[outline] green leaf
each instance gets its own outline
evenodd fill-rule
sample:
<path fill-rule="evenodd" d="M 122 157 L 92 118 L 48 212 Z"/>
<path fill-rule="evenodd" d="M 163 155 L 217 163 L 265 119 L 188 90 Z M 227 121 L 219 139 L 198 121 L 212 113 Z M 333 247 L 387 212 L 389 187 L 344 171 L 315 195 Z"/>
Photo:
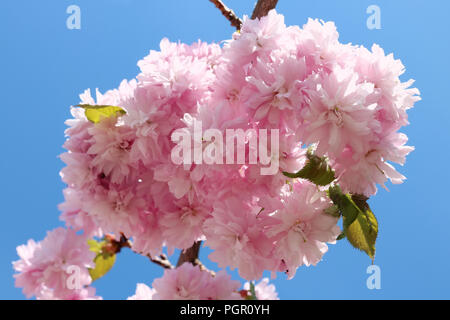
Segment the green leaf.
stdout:
<path fill-rule="evenodd" d="M 247 295 L 246 300 L 258 300 L 256 296 L 255 286 L 253 282 L 250 282 L 250 286 L 249 295 Z"/>
<path fill-rule="evenodd" d="M 304 167 L 298 173 L 294 173 L 282 172 L 286 177 L 295 179 L 296 178 L 301 178 L 306 179 L 317 185 L 321 186 L 325 186 L 329 184 L 335 180 L 335 174 L 333 170 L 329 165 L 326 157 L 319 157 L 315 155 L 308 151 L 307 155 L 308 159 Z"/>
<path fill-rule="evenodd" d="M 376 250 L 375 246 L 378 233 L 378 223 L 375 216 L 371 210 L 368 207 L 363 213 L 358 215 L 357 219 L 348 227 L 345 233 L 348 240 L 354 247 L 365 252 L 374 260 Z"/>
<path fill-rule="evenodd" d="M 348 227 L 354 222 L 359 214 L 362 213 L 358 206 L 354 202 L 349 194 L 343 194 L 339 186 L 336 185 L 329 188 L 329 194 L 330 198 L 333 202 L 339 209 L 343 217 L 343 221 L 344 233 Z"/>
<path fill-rule="evenodd" d="M 92 279 L 92 281 L 94 281 L 104 276 L 113 266 L 116 260 L 116 255 L 107 254 L 99 253 L 94 260 L 95 264 L 95 268 L 89 270 L 90 275 Z"/>
<path fill-rule="evenodd" d="M 89 246 L 89 250 L 98 254 L 101 253 L 103 245 L 105 244 L 105 241 L 102 241 L 100 242 L 93 239 L 89 239 L 87 242 Z"/>
<path fill-rule="evenodd" d="M 89 246 L 89 250 L 97 254 L 95 258 L 94 257 L 95 268 L 89 270 L 90 275 L 93 281 L 97 280 L 103 276 L 111 269 L 114 264 L 116 259 L 116 255 L 105 251 L 104 249 L 108 242 L 104 240 L 98 241 L 94 239 L 90 239 L 87 241 Z"/>
<path fill-rule="evenodd" d="M 344 232 L 342 232 L 337 238 L 336 240 L 338 241 L 344 239 L 346 236 Z"/>
<path fill-rule="evenodd" d="M 324 213 L 336 218 L 340 218 L 341 217 L 341 213 L 338 206 L 337 205 L 333 205 L 328 208 L 324 210 Z"/>
<path fill-rule="evenodd" d="M 338 240 L 343 239 L 345 237 L 354 247 L 367 253 L 373 261 L 375 254 L 375 245 L 378 233 L 378 223 L 375 216 L 367 203 L 368 198 L 363 195 L 357 195 L 343 194 L 339 186 L 336 185 L 329 188 L 328 193 L 330 198 L 339 209 L 343 217 L 343 223 L 344 231 L 338 238 Z"/>
<path fill-rule="evenodd" d="M 103 105 L 95 105 L 82 104 L 76 106 L 79 107 L 84 108 L 87 119 L 93 123 L 97 123 L 106 118 L 124 115 L 126 112 L 123 108 L 115 106 Z"/>

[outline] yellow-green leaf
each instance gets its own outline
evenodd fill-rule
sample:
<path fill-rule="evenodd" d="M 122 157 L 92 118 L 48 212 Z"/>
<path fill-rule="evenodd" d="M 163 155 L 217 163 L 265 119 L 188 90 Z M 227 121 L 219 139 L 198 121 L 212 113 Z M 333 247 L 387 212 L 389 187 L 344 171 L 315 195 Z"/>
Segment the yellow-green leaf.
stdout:
<path fill-rule="evenodd" d="M 116 255 L 105 254 L 99 253 L 94 260 L 95 264 L 95 268 L 89 270 L 90 275 L 92 279 L 92 281 L 94 281 L 102 277 L 112 268 L 114 264 L 116 259 Z"/>
<path fill-rule="evenodd" d="M 120 116 L 126 114 L 126 112 L 123 108 L 115 106 L 105 105 L 94 105 L 82 104 L 76 106 L 79 107 L 84 108 L 87 119 L 93 123 L 97 123 L 106 118 Z"/>
<path fill-rule="evenodd" d="M 299 178 L 306 179 L 317 185 L 321 186 L 325 186 L 329 184 L 335 180 L 335 174 L 333 170 L 329 165 L 326 157 L 319 157 L 313 154 L 312 151 L 308 151 L 307 156 L 308 159 L 305 165 L 299 172 L 295 173 L 283 172 L 286 177 L 296 179 L 294 178 Z"/>
<path fill-rule="evenodd" d="M 367 205 L 367 209 L 361 212 L 350 226 L 347 227 L 345 234 L 349 242 L 356 248 L 365 252 L 374 260 L 376 250 L 375 245 L 378 233 L 378 223 L 374 214 Z"/>
<path fill-rule="evenodd" d="M 87 242 L 89 247 L 89 250 L 98 254 L 101 253 L 103 245 L 106 243 L 103 241 L 100 242 L 93 239 L 89 239 Z"/>
<path fill-rule="evenodd" d="M 339 209 L 341 214 L 343 217 L 343 222 L 344 232 L 346 231 L 347 227 L 351 225 L 362 211 L 361 210 L 349 194 L 343 194 L 338 184 L 329 188 L 328 193 L 330 198 L 333 202 Z"/>

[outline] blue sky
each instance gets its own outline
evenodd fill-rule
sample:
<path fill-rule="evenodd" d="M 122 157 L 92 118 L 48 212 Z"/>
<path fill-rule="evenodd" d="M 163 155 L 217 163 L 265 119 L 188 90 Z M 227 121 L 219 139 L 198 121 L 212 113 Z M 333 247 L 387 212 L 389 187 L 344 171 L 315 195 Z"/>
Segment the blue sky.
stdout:
<path fill-rule="evenodd" d="M 70 117 L 69 106 L 78 103 L 78 94 L 88 88 L 98 88 L 103 91 L 117 87 L 123 78 L 131 79 L 139 72 L 136 63 L 152 49 L 157 49 L 162 38 L 190 43 L 199 39 L 217 42 L 229 38 L 233 29 L 208 0 L 185 1 L 177 0 L 154 1 L 132 0 L 73 0 L 43 1 L 5 0 L 0 2 L 0 65 L 1 75 L 0 97 L 3 121 L 0 130 L 2 141 L 0 164 L 2 176 L 0 187 L 2 230 L 0 245 L 0 299 L 24 299 L 21 290 L 14 287 L 11 261 L 18 259 L 14 248 L 32 238 L 40 241 L 48 230 L 61 225 L 57 204 L 61 202 L 64 185 L 60 180 L 59 171 L 63 165 L 57 156 L 63 151 L 65 120 Z M 450 178 L 447 162 L 450 156 L 449 60 L 450 46 L 448 16 L 450 1 L 389 0 L 306 1 L 280 0 L 278 11 L 284 14 L 288 25 L 303 25 L 309 17 L 335 21 L 343 42 L 370 46 L 375 42 L 402 60 L 408 70 L 402 80 L 414 78 L 423 98 L 409 114 L 411 125 L 403 130 L 416 148 L 400 171 L 409 178 L 402 186 L 389 185 L 390 192 L 381 190 L 369 203 L 379 220 L 380 228 L 375 264 L 381 267 L 381 290 L 368 290 L 366 286 L 366 269 L 371 263 L 370 259 L 343 241 L 331 247 L 318 267 L 301 268 L 294 279 L 289 281 L 281 274 L 275 281 L 281 299 L 448 299 L 450 282 L 449 211 L 447 182 Z M 161 268 L 128 251 L 124 251 L 118 258 L 115 267 L 107 276 L 95 283 L 97 293 L 107 299 L 121 299 L 133 294 L 138 281 L 150 284 L 154 278 L 162 275 Z M 368 30 L 366 8 L 373 3 L 381 8 L 382 30 Z M 81 30 L 66 29 L 67 7 L 73 3 L 81 8 Z M 226 0 L 227 4 L 241 16 L 252 12 L 254 0 Z M 208 249 L 203 249 L 201 257 L 211 269 L 217 267 L 207 261 Z"/>

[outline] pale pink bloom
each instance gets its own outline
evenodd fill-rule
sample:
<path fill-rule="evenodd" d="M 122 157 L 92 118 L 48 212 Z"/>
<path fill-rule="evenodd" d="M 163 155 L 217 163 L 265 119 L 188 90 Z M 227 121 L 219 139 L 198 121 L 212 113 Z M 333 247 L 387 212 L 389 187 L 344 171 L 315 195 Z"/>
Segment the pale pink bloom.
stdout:
<path fill-rule="evenodd" d="M 21 245 L 17 247 L 17 253 L 21 259 L 13 262 L 13 266 L 14 270 L 19 273 L 14 275 L 15 281 L 15 286 L 23 288 L 23 292 L 27 298 L 29 298 L 36 294 L 41 286 L 41 280 L 44 267 L 38 264 L 35 264 L 33 259 L 36 251 L 41 250 L 41 243 L 36 243 L 33 239 L 29 239 L 26 245 Z"/>
<path fill-rule="evenodd" d="M 284 16 L 277 14 L 275 10 L 271 10 L 268 15 L 259 19 L 252 20 L 248 17 L 244 16 L 243 24 L 239 33 L 235 33 L 232 40 L 227 43 L 224 50 L 224 55 L 226 59 L 230 59 L 234 63 L 242 65 L 249 63 L 256 55 L 268 57 L 273 50 L 276 50 L 285 45 L 289 45 L 290 43 L 284 35 L 288 34 L 286 26 L 284 22 Z"/>
<path fill-rule="evenodd" d="M 202 230 L 202 226 L 205 220 L 210 216 L 211 208 L 204 205 L 201 200 L 196 199 L 190 202 L 187 198 L 183 198 L 174 202 L 174 208 L 170 212 L 166 212 L 162 215 L 160 224 L 164 227 L 163 236 L 166 240 L 168 246 L 183 249 L 188 249 L 193 245 L 195 241 L 202 237 L 203 233 Z"/>
<path fill-rule="evenodd" d="M 156 300 L 227 300 L 240 298 L 237 292 L 240 285 L 239 281 L 233 281 L 230 276 L 223 272 L 219 272 L 215 278 L 207 272 L 203 271 L 197 266 L 186 263 L 175 269 L 171 270 L 166 270 L 163 277 L 158 279 L 154 280 L 153 285 L 154 290 L 153 299 Z"/>
<path fill-rule="evenodd" d="M 104 232 L 117 234 L 124 233 L 129 237 L 133 234 L 133 230 L 136 230 L 137 226 L 140 224 L 139 215 L 141 211 L 146 210 L 147 203 L 145 198 L 138 194 L 130 187 L 116 189 L 112 188 L 101 194 L 97 194 L 90 199 L 88 198 L 83 205 L 83 210 L 89 213 L 101 227 Z"/>
<path fill-rule="evenodd" d="M 304 137 L 304 142 L 308 144 L 317 143 L 317 154 L 322 155 L 327 153 L 331 155 L 339 155 L 347 145 L 358 151 L 363 150 L 365 143 L 371 139 L 373 134 L 378 129 L 379 124 L 375 117 L 376 104 L 367 104 L 366 99 L 373 91 L 373 84 L 366 83 L 362 84 L 358 84 L 358 77 L 352 70 L 336 67 L 331 74 L 318 76 L 311 80 L 310 89 L 308 93 L 310 101 L 307 109 L 303 112 L 304 125 L 302 129 Z"/>
<path fill-rule="evenodd" d="M 217 272 L 215 276 L 207 287 L 208 295 L 206 298 L 208 300 L 239 300 L 242 298 L 237 291 L 240 285 L 239 281 L 232 280 L 230 275 L 226 273 L 226 271 L 222 270 Z"/>
<path fill-rule="evenodd" d="M 385 183 L 388 179 L 395 184 L 401 184 L 406 178 L 402 174 L 398 173 L 392 165 L 388 161 L 395 162 L 402 165 L 406 162 L 406 157 L 414 148 L 405 145 L 407 141 L 406 135 L 398 133 L 393 133 L 377 143 L 372 143 L 367 145 L 365 151 L 361 154 L 357 154 L 350 148 L 346 148 L 342 154 L 334 160 L 332 164 L 337 174 L 340 185 L 345 192 L 350 192 L 359 194 L 363 194 L 369 197 L 377 193 L 377 189 L 376 185 L 378 184 L 385 188 Z"/>
<path fill-rule="evenodd" d="M 133 144 L 136 138 L 134 130 L 131 128 L 123 126 L 117 126 L 115 118 L 110 118 L 102 121 L 95 126 L 89 129 L 89 132 L 92 136 L 92 145 L 86 153 L 92 156 L 91 166 L 97 174 L 104 174 L 110 177 L 112 183 L 120 184 L 129 176 L 131 171 L 135 165 L 130 160 L 130 155 Z"/>
<path fill-rule="evenodd" d="M 276 239 L 275 250 L 275 256 L 280 260 L 280 271 L 286 272 L 291 279 L 294 276 L 298 267 L 304 265 L 308 266 L 317 264 L 322 258 L 323 254 L 327 252 L 328 248 L 327 243 L 335 243 L 337 237 L 340 233 L 340 229 L 337 225 L 338 219 L 323 212 L 332 205 L 331 201 L 327 198 L 326 193 L 319 191 L 315 185 L 305 181 L 300 181 L 294 183 L 292 192 L 285 194 L 285 206 L 274 215 L 274 218 L 278 219 L 279 223 L 270 227 L 269 228 L 268 234 Z"/>
<path fill-rule="evenodd" d="M 96 289 L 92 287 L 86 287 L 79 290 L 72 290 L 68 292 L 61 296 L 56 296 L 53 290 L 46 287 L 42 288 L 42 289 L 37 297 L 37 300 L 102 300 L 103 298 L 95 295 L 96 293 Z"/>
<path fill-rule="evenodd" d="M 206 238 L 205 243 L 214 250 L 210 257 L 222 267 L 237 268 L 241 276 L 249 280 L 262 278 L 263 271 L 288 271 L 291 278 L 299 266 L 316 264 L 336 237 L 338 230 L 335 219 L 321 212 L 331 204 L 324 194 L 306 182 L 288 181 L 282 172 L 296 172 L 304 166 L 306 147 L 313 146 L 317 155 L 327 156 L 344 191 L 371 195 L 388 180 L 399 184 L 405 179 L 390 163 L 403 164 L 407 155 L 414 148 L 406 146 L 407 137 L 398 132 L 408 121 L 406 112 L 420 99 L 412 81 L 401 82 L 399 77 L 404 71 L 403 65 L 376 45 L 370 51 L 361 47 L 341 44 L 334 23 L 310 19 L 303 28 L 286 26 L 282 15 L 273 10 L 265 18 L 253 20 L 246 17 L 240 32 L 222 46 L 200 42 L 189 45 L 162 40 L 159 51 L 153 51 L 139 63 L 140 73 L 135 80 L 123 81 L 118 88 L 102 94 L 96 89 L 95 100 L 88 89 L 80 96 L 81 104 L 114 105 L 124 108 L 126 114 L 118 118 L 105 119 L 95 124 L 88 121 L 82 108 L 72 108 L 64 145 L 68 151 L 60 156 L 66 165 L 60 175 L 68 187 L 64 192 L 65 202 L 60 206 L 63 221 L 69 226 L 89 237 L 103 233 L 123 234 L 133 240 L 133 250 L 157 256 L 165 246 L 170 250 L 188 248 L 196 240 Z M 255 152 L 248 141 L 259 133 L 246 134 L 246 164 L 208 164 L 178 165 L 172 162 L 171 151 L 175 145 L 170 135 L 178 129 L 192 134 L 194 121 L 202 121 L 203 129 L 219 129 L 224 138 L 227 129 L 280 130 L 279 157 L 279 169 L 273 176 L 261 176 L 262 164 L 248 164 L 249 156 Z M 17 281 L 26 294 L 60 298 L 68 293 L 40 283 L 46 266 L 34 263 L 34 252 L 41 252 L 40 245 L 31 243 L 20 251 L 22 261 L 17 263 Z M 162 285 L 160 294 L 169 297 L 207 298 L 228 296 L 230 282 L 224 281 L 206 294 L 200 293 L 195 284 L 186 283 L 188 289 L 178 293 Z M 219 143 L 202 140 L 202 151 Z M 189 280 L 174 275 L 166 277 L 174 282 Z M 90 297 L 91 293 L 80 292 L 73 295 Z M 197 279 L 212 283 L 196 274 Z"/>
<path fill-rule="evenodd" d="M 255 289 L 256 297 L 259 300 L 279 300 L 275 285 L 271 284 L 269 284 L 269 279 L 267 278 L 263 278 L 260 282 L 255 285 Z M 244 285 L 244 290 L 250 290 L 250 284 L 251 283 L 247 282 Z"/>
<path fill-rule="evenodd" d="M 400 127 L 408 124 L 406 111 L 413 106 L 416 101 L 420 100 L 418 89 L 408 89 L 415 82 L 411 80 L 402 84 L 399 77 L 405 72 L 405 68 L 400 60 L 395 60 L 393 54 L 385 55 L 384 50 L 377 45 L 373 45 L 371 52 L 365 48 L 362 47 L 358 49 L 355 71 L 359 73 L 362 81 L 367 81 L 374 84 L 375 88 L 374 96 L 379 106 L 379 116 L 383 126 L 382 132 L 390 133 L 395 130 L 398 130 Z"/>
<path fill-rule="evenodd" d="M 53 297 L 65 297 L 78 294 L 71 289 L 68 285 L 69 276 L 73 275 L 73 269 L 77 268 L 77 282 L 81 287 L 74 290 L 80 290 L 91 283 L 91 278 L 87 269 L 94 267 L 93 260 L 96 254 L 89 250 L 86 236 L 77 235 L 74 230 L 59 228 L 48 233 L 45 239 L 41 242 L 37 244 L 31 239 L 27 245 L 20 246 L 16 249 L 21 259 L 13 263 L 14 268 L 18 273 L 13 276 L 16 278 L 16 287 L 22 287 L 27 297 L 35 296 L 40 299 L 41 292 L 45 294 L 44 298 L 49 295 L 48 290 L 51 290 Z"/>
<path fill-rule="evenodd" d="M 214 250 L 209 256 L 212 261 L 217 262 L 220 268 L 229 267 L 233 269 L 237 268 L 241 277 L 250 280 L 260 278 L 265 269 L 271 269 L 273 262 L 272 254 L 272 242 L 264 233 L 264 226 L 268 218 L 262 210 L 263 208 L 244 202 L 238 198 L 230 197 L 215 204 L 211 219 L 206 220 L 204 227 L 204 232 L 207 238 L 205 245 Z"/>
<path fill-rule="evenodd" d="M 128 297 L 127 301 L 128 300 L 153 300 L 153 295 L 155 294 L 155 290 L 142 283 L 138 283 L 136 288 L 136 292 L 135 295 Z"/>
<path fill-rule="evenodd" d="M 288 127 L 295 131 L 295 126 L 298 121 L 295 116 L 300 112 L 304 99 L 301 91 L 302 81 L 304 81 L 307 75 L 306 64 L 304 59 L 298 59 L 295 57 L 284 57 L 274 61 L 269 64 L 258 59 L 255 66 L 251 69 L 249 76 L 246 79 L 250 85 L 243 93 L 243 97 L 245 104 L 249 107 L 252 121 L 259 121 L 262 128 L 268 123 L 272 125 L 276 125 L 283 129 Z"/>
<path fill-rule="evenodd" d="M 93 217 L 86 212 L 81 209 L 83 206 L 80 197 L 82 195 L 80 191 L 71 188 L 67 188 L 63 190 L 65 202 L 59 205 L 58 207 L 61 212 L 60 220 L 65 221 L 67 227 L 72 228 L 76 231 L 83 231 L 86 237 L 102 237 L 103 232 Z"/>
<path fill-rule="evenodd" d="M 149 167 L 154 164 L 154 162 L 162 160 L 162 149 L 159 143 L 161 139 L 159 137 L 158 124 L 154 123 L 145 123 L 135 127 L 135 135 L 136 135 L 130 150 L 130 162 L 143 164 L 144 166 Z"/>
<path fill-rule="evenodd" d="M 353 47 L 349 45 L 343 45 L 338 41 L 339 35 L 333 22 L 324 22 L 317 19 L 308 19 L 308 21 L 299 32 L 297 51 L 297 56 L 305 58 L 309 73 L 312 72 L 318 73 L 323 72 L 329 72 L 337 65 L 341 67 L 350 66 L 354 65 Z"/>

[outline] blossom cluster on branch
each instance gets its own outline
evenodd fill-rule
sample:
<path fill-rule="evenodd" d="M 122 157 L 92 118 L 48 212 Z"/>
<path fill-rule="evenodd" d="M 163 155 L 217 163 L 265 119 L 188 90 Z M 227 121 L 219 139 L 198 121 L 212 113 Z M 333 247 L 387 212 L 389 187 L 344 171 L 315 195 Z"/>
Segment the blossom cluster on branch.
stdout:
<path fill-rule="evenodd" d="M 402 164 L 413 148 L 406 145 L 407 137 L 398 131 L 408 123 L 407 111 L 419 98 L 419 90 L 410 87 L 414 81 L 400 82 L 405 67 L 375 44 L 370 50 L 360 46 L 340 43 L 335 24 L 311 19 L 302 27 L 285 25 L 283 16 L 273 10 L 264 18 L 253 20 L 245 17 L 240 30 L 222 46 L 200 42 L 189 45 L 162 40 L 160 51 L 153 51 L 138 63 L 141 71 L 136 79 L 122 82 L 119 88 L 102 94 L 97 90 L 94 98 L 89 89 L 81 95 L 80 105 L 72 108 L 73 119 L 68 120 L 67 139 L 64 146 L 68 151 L 60 156 L 66 165 L 60 174 L 68 188 L 64 191 L 65 201 L 60 208 L 70 236 L 86 239 L 111 234 L 133 239 L 132 250 L 147 255 L 158 256 L 166 246 L 170 254 L 176 248 L 185 250 L 201 239 L 214 252 L 208 257 L 222 268 L 237 269 L 241 277 L 247 280 L 260 279 L 265 271 L 286 273 L 291 279 L 300 266 L 316 265 L 341 233 L 338 223 L 340 215 L 329 214 L 337 204 L 329 196 L 326 186 L 332 183 L 340 186 L 344 193 L 369 197 L 376 194 L 378 185 L 384 186 L 385 182 L 400 183 L 406 178 L 395 170 L 392 163 Z M 195 122 L 201 122 L 204 129 L 217 129 L 226 137 L 228 129 L 242 130 L 246 143 L 246 160 L 252 153 L 249 140 L 262 129 L 279 130 L 279 151 L 269 150 L 271 156 L 275 156 L 280 169 L 272 175 L 261 175 L 262 163 L 228 164 L 223 161 L 183 164 L 175 164 L 171 153 L 176 145 L 171 136 L 175 132 L 194 132 Z M 79 244 L 79 252 L 64 258 L 71 250 L 56 247 L 52 240 L 36 244 L 31 239 L 27 246 L 18 247 L 21 260 L 15 263 L 16 285 L 24 288 L 26 294 L 46 298 L 40 293 L 51 287 L 51 296 L 66 298 L 66 293 L 52 279 L 70 263 L 89 269 L 93 256 L 79 253 L 86 243 L 68 242 L 74 251 Z M 238 297 L 239 285 L 221 273 L 214 277 L 189 264 L 185 264 L 153 282 L 153 289 L 139 284 L 135 298 L 197 298 L 201 299 Z M 335 174 L 334 178 L 322 184 L 314 183 L 314 179 L 289 178 L 286 174 L 298 172 L 311 161 L 311 154 L 326 161 Z M 92 117 L 103 106 L 116 106 L 120 112 Z M 201 150 L 216 149 L 218 141 L 202 137 Z M 94 296 L 86 291 L 91 282 L 87 275 L 79 295 Z M 63 230 L 54 233 L 63 239 Z M 223 153 L 223 158 L 237 156 Z M 84 236 L 75 235 L 81 229 Z M 180 286 L 184 291 L 174 292 Z"/>

